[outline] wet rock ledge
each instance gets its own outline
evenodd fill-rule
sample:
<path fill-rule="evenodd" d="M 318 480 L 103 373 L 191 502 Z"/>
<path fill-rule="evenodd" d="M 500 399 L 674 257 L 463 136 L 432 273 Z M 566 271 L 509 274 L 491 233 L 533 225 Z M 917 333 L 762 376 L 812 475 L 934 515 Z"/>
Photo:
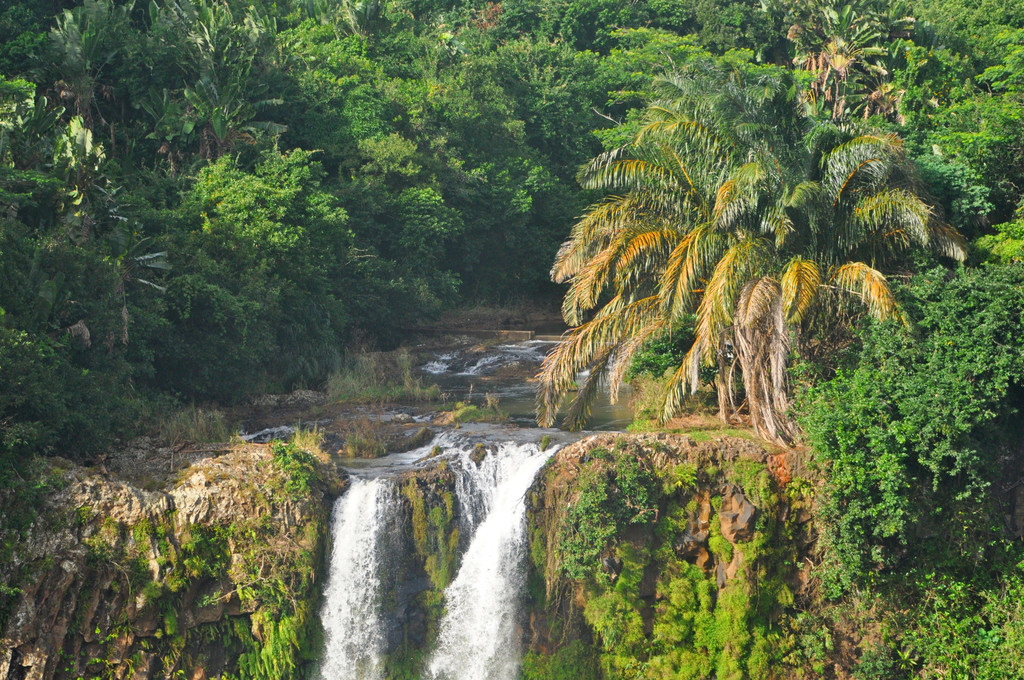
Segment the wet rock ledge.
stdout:
<path fill-rule="evenodd" d="M 344 474 L 334 465 L 293 448 L 239 444 L 218 455 L 192 456 L 191 464 L 167 476 L 126 479 L 107 471 L 118 467 L 114 461 L 89 469 L 56 458 L 48 461 L 48 491 L 28 531 L 0 536 L 10 552 L 0 564 L 0 680 L 187 678 L 197 680 L 222 676 L 275 679 L 298 675 L 316 651 L 316 578 L 322 558 L 331 501 L 345 488 Z"/>

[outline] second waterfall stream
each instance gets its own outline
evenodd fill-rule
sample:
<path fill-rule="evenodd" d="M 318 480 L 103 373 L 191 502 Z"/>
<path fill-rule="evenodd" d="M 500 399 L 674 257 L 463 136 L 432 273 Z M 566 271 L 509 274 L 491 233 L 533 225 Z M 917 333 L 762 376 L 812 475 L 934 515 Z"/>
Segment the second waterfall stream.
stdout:
<path fill-rule="evenodd" d="M 521 652 L 520 611 L 526 576 L 525 495 L 555 447 L 542 452 L 536 443 L 501 442 L 485 457 L 474 456 L 472 444 L 447 433 L 424 449 L 425 454 L 436 444 L 444 448 L 440 458 L 453 467 L 461 531 L 470 538 L 460 559 L 458 573 L 444 592 L 444 611 L 432 649 L 426 650 L 423 677 L 432 680 L 514 680 L 518 675 Z M 396 581 L 396 563 L 401 561 L 402 528 L 398 508 L 400 497 L 395 480 L 387 476 L 353 479 L 350 489 L 337 500 L 332 519 L 332 542 L 329 572 L 321 614 L 325 632 L 325 647 L 319 674 L 320 680 L 382 680 L 390 625 L 385 609 L 404 587 Z"/>

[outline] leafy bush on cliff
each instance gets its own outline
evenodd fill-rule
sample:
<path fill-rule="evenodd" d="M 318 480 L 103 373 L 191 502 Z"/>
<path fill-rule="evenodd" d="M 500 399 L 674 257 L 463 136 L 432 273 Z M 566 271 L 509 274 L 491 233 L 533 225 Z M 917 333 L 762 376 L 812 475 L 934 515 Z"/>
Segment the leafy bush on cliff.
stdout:
<path fill-rule="evenodd" d="M 958 271 L 953 275 L 939 268 L 916 277 L 902 290 L 903 303 L 914 326 L 909 333 L 894 323 L 870 325 L 857 364 L 806 394 L 804 426 L 817 454 L 830 470 L 824 509 L 825 539 L 839 569 L 833 573 L 840 585 L 860 581 L 872 572 L 929 555 L 978 565 L 991 557 L 982 537 L 991 533 L 991 489 L 1007 462 L 1020 455 L 1024 428 L 1019 415 L 1024 396 L 1024 265 Z"/>
<path fill-rule="evenodd" d="M 628 455 L 621 455 L 602 449 L 596 449 L 591 453 L 596 463 L 584 467 L 578 478 L 578 496 L 565 515 L 560 530 L 559 552 L 564 573 L 572 578 L 583 579 L 600 573 L 600 558 L 612 538 L 631 524 L 644 524 L 653 520 L 656 513 L 655 503 L 656 481 L 644 461 Z"/>
<path fill-rule="evenodd" d="M 786 489 L 787 501 L 763 463 L 750 459 L 724 460 L 718 457 L 730 444 L 689 442 L 676 451 L 671 443 L 620 439 L 610 448 L 596 448 L 579 456 L 556 461 L 545 475 L 543 500 L 536 497 L 529 554 L 546 580 L 546 595 L 533 595 L 546 603 L 549 626 L 560 647 L 553 655 L 529 655 L 523 664 L 527 677 L 545 680 L 564 677 L 565 663 L 571 658 L 585 678 L 596 664 L 601 670 L 594 678 L 768 678 L 783 668 L 800 663 L 793 639 L 782 632 L 789 624 L 783 613 L 794 604 L 793 586 L 798 552 L 796 537 L 802 530 L 793 521 L 807 485 L 793 483 Z M 740 494 L 756 507 L 742 534 L 722 529 L 725 495 Z"/>

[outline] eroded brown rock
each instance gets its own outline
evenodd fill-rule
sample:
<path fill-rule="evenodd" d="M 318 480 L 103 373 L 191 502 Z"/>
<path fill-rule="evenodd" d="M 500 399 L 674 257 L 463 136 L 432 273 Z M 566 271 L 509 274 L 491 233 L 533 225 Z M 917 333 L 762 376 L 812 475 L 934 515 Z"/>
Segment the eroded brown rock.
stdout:
<path fill-rule="evenodd" d="M 741 489 L 735 485 L 729 485 L 724 494 L 719 514 L 722 536 L 732 544 L 749 541 L 754 535 L 758 509 L 746 497 Z"/>

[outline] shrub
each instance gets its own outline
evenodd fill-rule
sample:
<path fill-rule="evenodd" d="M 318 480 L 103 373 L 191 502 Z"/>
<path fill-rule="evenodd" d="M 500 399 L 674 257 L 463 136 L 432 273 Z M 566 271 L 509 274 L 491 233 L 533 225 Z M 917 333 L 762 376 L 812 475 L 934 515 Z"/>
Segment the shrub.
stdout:
<path fill-rule="evenodd" d="M 953 275 L 938 269 L 917 277 L 901 291 L 902 302 L 915 326 L 911 334 L 891 323 L 869 325 L 863 335 L 863 346 L 856 364 L 804 394 L 802 423 L 818 456 L 831 470 L 823 504 L 824 541 L 834 559 L 836 586 L 864 579 L 868 573 L 931 550 L 936 560 L 964 561 L 965 568 L 986 559 L 985 539 L 992 525 L 986 493 L 1007 458 L 1019 454 L 1023 426 L 1017 414 L 1024 403 L 1021 380 L 1024 371 L 1024 265 L 963 270 Z"/>
<path fill-rule="evenodd" d="M 292 495 L 304 495 L 309 493 L 311 485 L 317 478 L 316 473 L 315 461 L 312 454 L 290 442 L 286 443 L 278 441 L 273 443 L 271 448 L 273 456 L 274 465 L 287 477 L 283 488 Z"/>

